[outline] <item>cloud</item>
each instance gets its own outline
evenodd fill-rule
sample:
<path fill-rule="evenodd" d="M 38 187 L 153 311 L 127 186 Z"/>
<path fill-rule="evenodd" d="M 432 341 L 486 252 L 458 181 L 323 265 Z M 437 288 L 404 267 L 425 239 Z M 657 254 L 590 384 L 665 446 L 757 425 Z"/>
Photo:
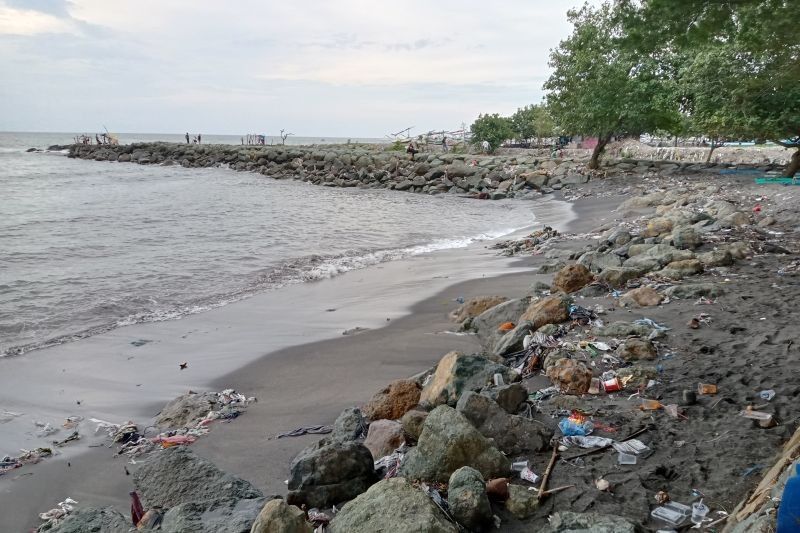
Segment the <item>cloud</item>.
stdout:
<path fill-rule="evenodd" d="M 31 9 L 20 9 L 6 5 L 0 4 L 0 35 L 12 35 L 31 36 L 41 34 L 63 33 L 70 34 L 79 34 L 78 28 L 67 19 L 43 12 Z"/>

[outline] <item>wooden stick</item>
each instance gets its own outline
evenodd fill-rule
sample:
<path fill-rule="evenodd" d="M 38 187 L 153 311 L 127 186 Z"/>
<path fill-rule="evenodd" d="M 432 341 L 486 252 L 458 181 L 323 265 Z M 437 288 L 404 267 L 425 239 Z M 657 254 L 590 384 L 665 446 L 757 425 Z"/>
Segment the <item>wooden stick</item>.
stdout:
<path fill-rule="evenodd" d="M 545 496 L 559 492 L 567 489 L 576 487 L 576 485 L 572 484 L 573 485 L 568 485 L 562 486 L 548 490 L 543 493 L 540 491 L 540 496 Z"/>
<path fill-rule="evenodd" d="M 540 486 L 539 493 L 537 497 L 538 500 L 542 500 L 547 493 L 546 488 L 547 482 L 558 455 L 558 446 L 557 442 L 553 442 L 553 452 L 546 470 L 543 475 L 542 482 Z"/>

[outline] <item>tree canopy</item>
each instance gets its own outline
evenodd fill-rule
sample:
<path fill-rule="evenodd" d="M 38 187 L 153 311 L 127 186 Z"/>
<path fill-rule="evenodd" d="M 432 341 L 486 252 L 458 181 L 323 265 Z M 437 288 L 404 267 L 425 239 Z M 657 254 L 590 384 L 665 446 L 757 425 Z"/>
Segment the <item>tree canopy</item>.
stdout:
<path fill-rule="evenodd" d="M 532 139 L 540 139 L 555 136 L 555 125 L 548 109 L 543 105 L 528 105 L 517 110 L 510 118 L 516 139 L 523 142 L 528 142 Z"/>
<path fill-rule="evenodd" d="M 495 151 L 506 140 L 514 137 L 514 130 L 510 119 L 496 114 L 481 114 L 470 127 L 473 142 L 480 143 L 484 141 L 488 142 L 491 152 Z"/>

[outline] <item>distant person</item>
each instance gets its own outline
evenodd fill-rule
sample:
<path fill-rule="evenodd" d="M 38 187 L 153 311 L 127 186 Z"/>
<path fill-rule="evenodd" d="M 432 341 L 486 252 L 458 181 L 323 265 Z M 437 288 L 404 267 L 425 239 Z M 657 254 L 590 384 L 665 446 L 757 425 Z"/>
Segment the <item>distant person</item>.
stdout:
<path fill-rule="evenodd" d="M 201 133 L 200 135 L 198 132 L 197 139 L 198 144 L 201 144 Z"/>
<path fill-rule="evenodd" d="M 99 138 L 98 134 L 95 135 L 96 141 L 96 142 L 98 145 L 102 144 Z"/>
<path fill-rule="evenodd" d="M 442 143 L 443 152 L 448 152 L 447 137 L 445 136 L 443 136 Z"/>
<path fill-rule="evenodd" d="M 481 143 L 481 147 L 483 152 L 486 153 L 488 153 L 490 149 L 490 145 L 488 141 L 487 140 L 483 140 Z"/>
<path fill-rule="evenodd" d="M 190 136 L 188 132 L 187 131 L 185 135 L 186 143 L 189 144 L 190 144 Z"/>
<path fill-rule="evenodd" d="M 407 153 L 411 154 L 411 160 L 413 161 L 415 160 L 415 156 L 419 151 L 418 147 L 415 141 L 411 140 L 408 144 L 406 150 Z"/>

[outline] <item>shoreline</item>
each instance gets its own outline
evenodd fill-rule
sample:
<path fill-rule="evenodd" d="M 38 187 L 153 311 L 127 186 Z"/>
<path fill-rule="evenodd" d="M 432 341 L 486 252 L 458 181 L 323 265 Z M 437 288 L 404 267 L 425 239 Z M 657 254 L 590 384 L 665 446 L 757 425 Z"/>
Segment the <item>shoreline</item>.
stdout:
<path fill-rule="evenodd" d="M 30 417 L 56 422 L 75 413 L 121 423 L 120 410 L 139 423 L 154 416 L 168 401 L 187 390 L 213 390 L 224 378 L 215 378 L 264 359 L 277 350 L 300 346 L 312 341 L 324 343 L 353 338 L 386 329 L 387 318 L 389 326 L 412 315 L 414 307 L 447 287 L 476 276 L 464 262 L 469 260 L 493 276 L 522 268 L 515 259 L 499 257 L 496 251 L 486 250 L 486 241 L 468 247 L 431 253 L 351 271 L 334 278 L 296 285 L 269 292 L 204 313 L 172 321 L 125 326 L 100 335 L 0 361 L 0 382 L 5 381 L 0 398 L 5 409 L 27 413 L 23 418 L 3 424 L 7 439 L 12 431 L 30 432 Z M 108 457 L 108 449 L 86 450 L 85 445 L 96 446 L 98 441 L 91 438 L 60 450 L 65 454 L 16 470 L 13 474 L 0 477 L 0 500 L 12 503 L 26 521 L 5 525 L 0 519 L 0 528 L 33 525 L 29 519 L 65 497 L 123 505 L 128 490 L 118 491 L 130 478 L 98 481 L 96 470 L 119 474 L 125 462 Z M 554 223 L 547 219 L 563 216 L 573 208 L 565 202 L 552 199 L 542 202 L 535 224 Z M 35 399 L 40 408 L 31 408 L 21 390 L 2 376 L 14 376 L 14 382 L 37 382 L 37 389 L 52 389 L 51 397 Z M 263 319 L 278 333 L 286 327 L 295 331 L 283 331 L 273 348 L 256 348 Z M 124 378 L 127 374 L 152 365 L 157 369 L 160 393 L 155 395 L 146 377 Z M 342 337 L 342 331 L 356 327 L 374 328 L 355 337 Z M 231 353 L 244 350 L 252 354 L 231 368 Z M 368 318 L 371 308 L 380 307 L 389 303 L 393 311 Z M 288 317 L 277 301 L 293 300 L 295 311 Z M 403 281 L 387 294 L 382 277 Z M 273 309 L 272 318 L 254 316 L 265 306 Z M 139 347 L 130 347 L 130 342 L 139 338 L 154 341 Z M 184 359 L 189 361 L 188 372 L 180 372 L 176 365 Z M 192 377 L 192 370 L 201 366 L 207 378 Z M 94 425 L 84 421 L 81 434 L 93 433 Z M 84 477 L 103 489 L 98 491 L 83 482 Z M 317 323 L 308 331 L 303 331 L 302 322 Z M 350 295 L 358 286 L 362 293 L 355 300 Z M 16 447 L 33 448 L 33 443 L 24 441 Z M 227 332 L 214 333 L 227 323 Z M 47 376 L 47 368 L 61 370 Z M 52 384 L 42 383 L 43 374 Z M 97 362 L 108 369 L 97 370 Z M 456 338 L 448 334 L 445 343 Z M 316 311 L 307 308 L 312 301 Z M 216 338 L 219 349 L 212 349 Z M 13 368 L 21 368 L 23 376 Z M 78 397 L 82 405 L 74 405 Z"/>

